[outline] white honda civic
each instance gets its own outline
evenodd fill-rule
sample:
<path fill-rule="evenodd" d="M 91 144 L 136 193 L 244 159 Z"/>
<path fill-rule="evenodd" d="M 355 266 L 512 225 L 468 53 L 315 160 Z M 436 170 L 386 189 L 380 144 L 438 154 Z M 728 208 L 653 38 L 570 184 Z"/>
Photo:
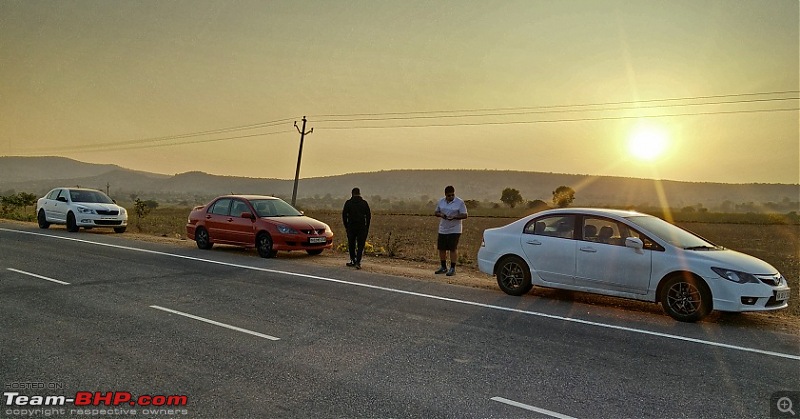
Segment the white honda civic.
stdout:
<path fill-rule="evenodd" d="M 485 230 L 478 256 L 479 267 L 482 272 L 496 276 L 499 287 L 508 294 L 521 295 L 529 292 L 534 285 L 546 287 L 580 291 L 660 303 L 665 311 L 676 320 L 691 322 L 701 319 L 713 310 L 733 312 L 779 310 L 787 307 L 790 291 L 786 279 L 771 265 L 757 258 L 716 245 L 699 236 L 656 217 L 636 212 L 618 210 L 563 208 L 535 213 L 502 227 Z"/>
<path fill-rule="evenodd" d="M 75 232 L 81 227 L 85 228 L 104 227 L 113 228 L 116 233 L 122 233 L 126 230 L 128 218 L 126 209 L 120 206 L 104 193 L 98 190 L 82 188 L 55 188 L 37 201 L 37 220 L 40 228 L 47 229 L 52 224 L 65 224 L 68 231 Z"/>

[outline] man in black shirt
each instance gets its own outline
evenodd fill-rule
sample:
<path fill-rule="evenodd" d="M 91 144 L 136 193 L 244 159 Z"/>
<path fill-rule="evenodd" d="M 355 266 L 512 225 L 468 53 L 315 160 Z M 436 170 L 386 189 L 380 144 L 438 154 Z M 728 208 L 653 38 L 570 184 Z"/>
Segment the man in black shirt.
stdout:
<path fill-rule="evenodd" d="M 342 214 L 343 222 L 347 233 L 350 261 L 346 264 L 357 269 L 361 269 L 361 261 L 369 229 L 371 218 L 371 213 L 369 205 L 361 196 L 359 187 L 352 188 L 352 197 L 345 202 Z"/>

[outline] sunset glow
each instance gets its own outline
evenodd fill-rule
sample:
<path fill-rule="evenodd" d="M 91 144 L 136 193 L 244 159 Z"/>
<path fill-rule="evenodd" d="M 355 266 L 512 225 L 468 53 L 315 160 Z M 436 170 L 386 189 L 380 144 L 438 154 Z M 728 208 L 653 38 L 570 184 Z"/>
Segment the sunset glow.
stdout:
<path fill-rule="evenodd" d="M 168 175 L 196 171 L 228 176 L 288 179 L 407 169 L 484 169 L 652 178 L 697 182 L 798 183 L 800 90 L 799 1 L 709 2 L 538 0 L 494 2 L 441 0 L 432 2 L 271 0 L 260 1 L 116 2 L 93 0 L 60 2 L 0 0 L 0 78 L 6 82 L 0 96 L 0 156 L 58 156 Z M 304 118 L 306 122 L 300 171 L 297 167 Z M 710 155 L 726 163 L 708 171 Z M 9 179 L 0 179 L 0 185 L 12 190 Z"/>

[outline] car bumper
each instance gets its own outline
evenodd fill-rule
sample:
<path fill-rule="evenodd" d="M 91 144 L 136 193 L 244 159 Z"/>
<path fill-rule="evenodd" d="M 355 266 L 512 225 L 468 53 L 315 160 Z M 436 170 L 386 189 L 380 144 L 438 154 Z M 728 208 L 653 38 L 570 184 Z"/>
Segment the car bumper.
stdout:
<path fill-rule="evenodd" d="M 791 297 L 783 300 L 777 300 L 776 296 L 782 293 L 790 295 L 792 290 L 787 286 L 783 286 L 775 287 L 764 284 L 739 284 L 731 283 L 727 284 L 721 281 L 731 282 L 721 278 L 713 279 L 706 278 L 706 282 L 711 288 L 713 299 L 713 307 L 715 310 L 731 312 L 762 311 L 769 311 L 783 309 L 788 307 L 788 302 Z"/>
<path fill-rule="evenodd" d="M 306 250 L 325 249 L 331 249 L 333 241 L 333 236 L 329 237 L 325 237 L 325 242 L 315 243 L 310 242 L 310 239 L 314 239 L 314 237 L 302 236 L 273 236 L 273 250 L 280 251 Z"/>
<path fill-rule="evenodd" d="M 494 275 L 494 270 L 497 259 L 495 254 L 486 250 L 485 248 L 481 248 L 478 252 L 478 267 L 481 272 L 491 275 Z"/>
<path fill-rule="evenodd" d="M 80 227 L 122 227 L 127 226 L 127 218 L 112 217 L 108 217 L 86 214 L 77 214 L 75 217 L 76 225 Z"/>

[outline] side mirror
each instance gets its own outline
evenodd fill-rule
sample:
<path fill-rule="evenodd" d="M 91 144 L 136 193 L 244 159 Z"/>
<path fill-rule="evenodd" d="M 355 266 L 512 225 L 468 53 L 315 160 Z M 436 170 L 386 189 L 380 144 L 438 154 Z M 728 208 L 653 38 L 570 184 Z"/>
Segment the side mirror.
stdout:
<path fill-rule="evenodd" d="M 627 237 L 625 240 L 625 246 L 631 248 L 638 250 L 644 249 L 643 248 L 643 243 L 641 239 L 634 237 Z"/>
<path fill-rule="evenodd" d="M 56 200 L 60 202 L 64 202 L 64 203 L 68 202 L 66 198 L 62 196 L 59 196 Z"/>
<path fill-rule="evenodd" d="M 246 218 L 251 220 L 255 220 L 255 215 L 250 212 L 242 212 L 240 215 L 241 218 Z"/>

